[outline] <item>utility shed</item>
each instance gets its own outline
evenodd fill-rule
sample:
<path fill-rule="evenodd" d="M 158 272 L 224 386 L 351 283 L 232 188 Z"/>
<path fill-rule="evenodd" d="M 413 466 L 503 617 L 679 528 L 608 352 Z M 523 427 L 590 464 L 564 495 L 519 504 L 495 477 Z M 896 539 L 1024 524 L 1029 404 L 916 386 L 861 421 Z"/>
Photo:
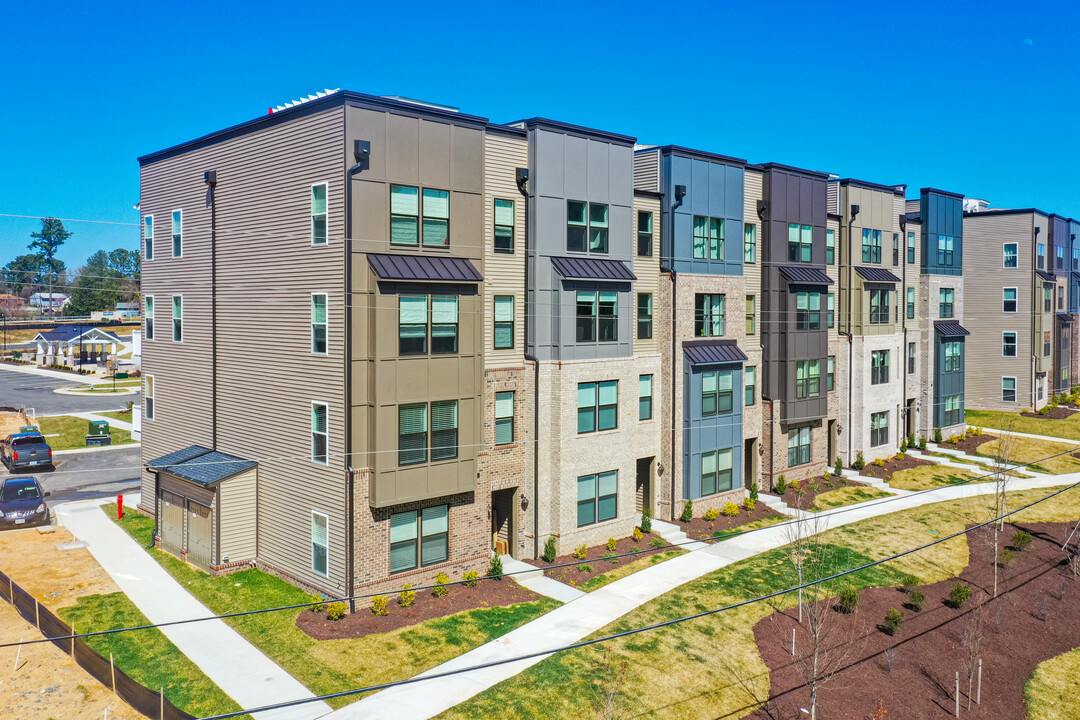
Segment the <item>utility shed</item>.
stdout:
<path fill-rule="evenodd" d="M 164 550 L 209 572 L 215 573 L 254 559 L 256 552 L 256 530 L 257 463 L 200 446 L 194 445 L 149 461 L 147 468 L 157 476 L 158 540 Z"/>

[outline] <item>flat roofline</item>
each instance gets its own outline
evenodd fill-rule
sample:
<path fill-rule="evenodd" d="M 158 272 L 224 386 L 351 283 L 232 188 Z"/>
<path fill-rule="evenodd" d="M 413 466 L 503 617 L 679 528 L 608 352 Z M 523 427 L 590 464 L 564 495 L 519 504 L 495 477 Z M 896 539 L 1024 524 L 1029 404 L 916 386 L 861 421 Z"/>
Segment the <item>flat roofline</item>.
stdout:
<path fill-rule="evenodd" d="M 997 209 L 977 211 L 966 211 L 963 213 L 964 217 L 994 216 L 1009 215 L 1038 214 L 1043 216 L 1049 218 L 1051 214 L 1040 210 L 1036 208 L 1021 208 L 1017 209 Z"/>
<path fill-rule="evenodd" d="M 776 169 L 797 173 L 813 177 L 819 177 L 827 180 L 830 176 L 830 173 L 811 170 L 774 162 L 769 162 L 751 165 L 746 166 L 750 168 L 760 169 L 764 171 Z"/>
<path fill-rule="evenodd" d="M 944 190 L 928 187 L 920 188 L 920 199 L 922 194 L 932 193 L 949 197 L 960 199 L 965 199 L 965 196 L 962 194 Z"/>
<path fill-rule="evenodd" d="M 666 145 L 659 148 L 662 155 L 674 155 L 703 160 L 709 162 L 718 162 L 723 164 L 732 165 L 745 168 L 748 162 L 744 159 L 714 153 L 706 151 L 702 151 L 675 145 Z"/>
<path fill-rule="evenodd" d="M 527 130 L 538 129 L 546 129 L 601 140 L 612 142 L 632 147 L 637 143 L 635 137 L 587 127 L 550 119 L 541 117 L 534 117 L 505 124 L 511 126 L 524 126 Z"/>
<path fill-rule="evenodd" d="M 651 190 L 636 188 L 634 188 L 633 193 L 637 195 L 659 198 L 663 198 L 664 193 L 660 191 Z"/>
<path fill-rule="evenodd" d="M 850 178 L 843 178 L 841 179 L 830 180 L 830 182 L 836 182 L 842 185 L 849 185 L 866 189 L 888 192 L 894 195 L 906 196 L 906 185 L 898 185 L 894 186 L 886 185 Z"/>

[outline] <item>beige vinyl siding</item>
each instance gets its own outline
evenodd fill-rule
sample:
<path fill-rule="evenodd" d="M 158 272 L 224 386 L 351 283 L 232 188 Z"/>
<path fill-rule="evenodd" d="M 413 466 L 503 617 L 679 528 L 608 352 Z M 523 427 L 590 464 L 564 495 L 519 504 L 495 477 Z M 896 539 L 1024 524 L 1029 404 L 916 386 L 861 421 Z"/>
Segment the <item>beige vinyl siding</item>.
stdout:
<path fill-rule="evenodd" d="M 659 168 L 660 156 L 659 149 L 634 153 L 633 185 L 635 189 L 655 192 L 660 191 L 660 172 Z"/>
<path fill-rule="evenodd" d="M 525 302 L 524 283 L 525 261 L 526 203 L 516 184 L 516 168 L 528 166 L 528 143 L 525 137 L 513 137 L 500 133 L 487 133 L 484 140 L 485 152 L 484 235 L 484 288 L 483 325 L 486 369 L 522 364 L 525 347 L 524 324 Z M 494 299 L 496 295 L 514 295 L 514 348 L 494 350 Z M 493 252 L 494 234 L 494 199 L 512 200 L 514 204 L 514 254 Z"/>
<path fill-rule="evenodd" d="M 257 548 L 256 530 L 257 510 L 257 467 L 221 482 L 219 486 L 219 501 L 218 505 L 220 534 L 217 563 L 222 564 L 244 561 L 255 557 Z"/>
<path fill-rule="evenodd" d="M 164 217 L 170 209 L 184 208 L 184 258 L 174 260 L 159 248 L 143 271 L 143 291 L 158 297 L 158 326 L 169 317 L 168 295 L 184 292 L 184 344 L 171 343 L 165 331 L 143 347 L 143 371 L 156 375 L 156 419 L 143 424 L 143 461 L 192 444 L 211 445 L 210 368 L 210 214 L 202 172 L 217 170 L 218 450 L 259 462 L 259 559 L 317 586 L 336 591 L 345 591 L 344 390 L 344 194 L 343 109 L 338 107 L 275 125 L 143 166 L 141 192 L 144 213 Z M 310 511 L 330 515 L 329 580 L 310 572 Z M 311 401 L 326 402 L 329 407 L 329 468 L 310 460 Z M 310 353 L 311 293 L 328 294 L 328 354 L 316 357 Z M 328 243 L 323 246 L 311 246 L 311 184 L 328 183 Z M 144 486 L 144 497 L 153 496 L 152 476 Z"/>
<path fill-rule="evenodd" d="M 839 185 L 835 182 L 829 182 L 827 185 L 827 212 L 835 215 L 839 215 Z"/>
<path fill-rule="evenodd" d="M 762 405 L 762 391 L 765 372 L 761 350 L 763 319 L 762 311 L 763 303 L 762 283 L 763 249 L 764 245 L 763 226 L 757 211 L 757 203 L 763 196 L 763 173 L 752 168 L 747 168 L 744 177 L 744 223 L 753 223 L 756 227 L 757 251 L 755 263 L 742 265 L 745 284 L 745 296 L 754 296 L 756 309 L 755 328 L 756 334 L 751 337 L 744 336 L 739 345 L 749 358 L 743 367 L 756 367 L 755 405 L 743 407 L 743 439 L 758 438 L 760 444 L 765 442 L 767 429 L 764 425 Z M 759 474 L 761 458 L 754 458 L 753 463 Z M 745 331 L 745 311 L 743 317 L 731 319 L 741 322 Z M 743 477 L 746 486 L 758 477 L 749 478 Z M 744 238 L 739 238 L 740 246 L 744 248 Z"/>
<path fill-rule="evenodd" d="M 655 354 L 658 350 L 659 323 L 668 322 L 667 316 L 670 312 L 670 308 L 665 308 L 666 312 L 661 312 L 658 294 L 659 289 L 662 221 L 660 199 L 655 196 L 635 195 L 632 223 L 633 233 L 632 245 L 633 251 L 633 271 L 637 278 L 632 287 L 632 324 L 631 322 L 634 355 Z M 638 211 L 651 212 L 653 216 L 653 252 L 651 256 L 645 257 L 637 255 L 637 215 Z M 643 293 L 652 294 L 653 310 L 652 337 L 648 339 L 637 339 L 637 296 Z"/>

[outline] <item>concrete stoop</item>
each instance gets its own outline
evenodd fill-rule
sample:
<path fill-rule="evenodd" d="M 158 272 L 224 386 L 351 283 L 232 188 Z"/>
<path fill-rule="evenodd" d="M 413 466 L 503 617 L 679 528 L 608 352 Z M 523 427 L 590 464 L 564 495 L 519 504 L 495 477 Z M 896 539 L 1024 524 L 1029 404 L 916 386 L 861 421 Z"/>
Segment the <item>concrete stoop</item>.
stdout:
<path fill-rule="evenodd" d="M 553 598 L 565 603 L 578 599 L 587 593 L 544 575 L 543 571 L 530 564 L 515 559 L 508 555 L 502 555 L 503 572 L 509 574 L 520 585 L 538 594 Z"/>
<path fill-rule="evenodd" d="M 696 541 L 690 541 L 687 535 L 677 526 L 671 523 L 653 519 L 652 522 L 652 531 L 660 535 L 671 544 L 687 550 L 696 550 L 708 547 L 708 544 Z"/>
<path fill-rule="evenodd" d="M 993 467 L 993 461 L 989 458 L 975 456 L 950 448 L 945 448 L 933 443 L 929 443 L 928 449 L 955 457 L 969 460 L 980 463 L 989 467 Z M 1011 465 L 1006 467 L 1006 471 L 1014 471 L 1026 474 L 1030 474 L 1035 477 L 1049 477 L 1053 474 L 1043 473 L 1032 469 L 1023 465 Z M 980 469 L 969 465 L 966 469 L 972 472 L 980 473 Z M 935 460 L 935 458 L 931 457 L 926 459 L 931 460 Z"/>

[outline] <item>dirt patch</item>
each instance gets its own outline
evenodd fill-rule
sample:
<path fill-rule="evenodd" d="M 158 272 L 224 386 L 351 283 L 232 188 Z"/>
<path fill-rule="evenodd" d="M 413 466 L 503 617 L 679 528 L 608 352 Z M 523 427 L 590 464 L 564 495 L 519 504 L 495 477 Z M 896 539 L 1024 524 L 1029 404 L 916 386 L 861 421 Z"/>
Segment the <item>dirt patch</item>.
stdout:
<path fill-rule="evenodd" d="M 1058 406 L 1045 412 L 1023 413 L 1022 416 L 1026 418 L 1056 420 L 1067 419 L 1077 412 L 1077 410 L 1068 408 L 1064 406 Z"/>
<path fill-rule="evenodd" d="M 580 585 L 593 578 L 643 557 L 673 549 L 655 531 L 643 535 L 642 540 L 636 541 L 631 538 L 618 539 L 614 552 L 605 545 L 598 545 L 587 548 L 585 559 L 581 559 L 572 554 L 557 556 L 551 564 L 542 559 L 523 559 L 525 562 L 544 569 L 544 575 L 568 584 Z M 622 555 L 630 553 L 635 550 L 632 555 L 605 559 L 604 555 Z M 654 547 L 650 544 L 657 539 L 665 543 L 660 547 Z M 589 566 L 588 570 L 581 570 L 582 566 Z"/>
<path fill-rule="evenodd" d="M 20 411 L 4 411 L 0 413 L 0 437 L 6 437 L 7 435 L 17 433 L 22 426 L 34 425 L 24 413 Z"/>
<path fill-rule="evenodd" d="M 537 600 L 542 596 L 524 588 L 509 577 L 501 580 L 479 580 L 475 587 L 460 585 L 449 586 L 447 596 L 435 597 L 430 589 L 417 591 L 413 605 L 401 608 L 398 594 L 388 594 L 389 614 L 377 617 L 368 609 L 360 609 L 355 613 L 335 621 L 327 620 L 325 612 L 299 612 L 296 623 L 299 628 L 316 640 L 359 638 L 417 624 L 427 620 L 444 617 L 465 611 L 493 607 L 502 607 Z"/>
<path fill-rule="evenodd" d="M 860 474 L 866 476 L 881 479 L 887 482 L 891 480 L 893 473 L 922 466 L 937 464 L 932 462 L 904 454 L 900 458 L 894 457 L 887 459 L 881 467 L 872 462 L 865 465 Z"/>
<path fill-rule="evenodd" d="M 991 533 L 986 528 L 969 535 L 970 563 L 960 576 L 976 594 L 958 611 L 946 603 L 954 579 L 917 588 L 927 597 L 923 611 L 916 611 L 908 604 L 908 594 L 895 587 L 862 590 L 858 608 L 835 637 L 839 640 L 855 639 L 848 647 L 844 668 L 819 693 L 819 718 L 862 720 L 872 715 L 880 702 L 892 716 L 918 719 L 951 717 L 954 711 L 955 672 L 961 672 L 961 710 L 968 718 L 1026 718 L 1024 686 L 1038 663 L 1080 646 L 1080 583 L 1064 564 L 1066 555 L 1059 549 L 1073 527 L 1069 523 L 1007 524 L 1003 545 L 1017 528 L 1030 532 L 1036 540 L 1007 567 L 1000 568 L 999 597 L 991 599 L 993 576 Z M 808 707 L 809 695 L 803 675 L 791 655 L 791 630 L 797 627 L 794 609 L 768 617 L 755 626 L 755 640 L 771 675 L 770 703 L 749 716 L 758 720 L 798 717 L 799 708 Z M 967 647 L 964 638 L 980 612 L 982 633 L 979 656 L 983 661 L 981 704 L 967 711 Z M 893 637 L 878 629 L 888 608 L 900 609 L 905 620 Z M 797 644 L 810 648 L 805 627 L 797 632 Z"/>
<path fill-rule="evenodd" d="M 984 432 L 979 435 L 973 435 L 969 433 L 966 438 L 955 443 L 950 443 L 945 439 L 940 443 L 938 447 L 961 451 L 971 455 L 975 455 L 977 448 L 985 443 L 998 439 L 997 436 Z"/>
<path fill-rule="evenodd" d="M 735 516 L 726 516 L 722 514 L 714 521 L 709 521 L 702 517 L 695 517 L 689 523 L 678 520 L 677 524 L 690 539 L 698 540 L 711 538 L 718 534 L 724 534 L 755 521 L 762 520 L 773 517 L 783 517 L 783 515 L 760 501 L 756 503 L 753 511 L 747 511 L 743 506 L 739 505 L 739 514 Z"/>
<path fill-rule="evenodd" d="M 75 541 L 74 537 L 66 528 L 58 526 L 51 533 L 42 533 L 35 528 L 0 531 L 0 569 L 12 578 L 14 582 L 54 610 L 76 604 L 80 596 L 92 594 L 105 594 L 119 591 L 118 587 L 85 548 L 59 550 L 56 545 Z"/>
<path fill-rule="evenodd" d="M 794 488 L 790 482 L 785 493 L 779 496 L 791 507 L 809 508 L 813 506 L 816 498 L 831 491 L 846 487 L 870 487 L 865 483 L 845 477 L 838 478 L 830 475 L 829 477 L 818 477 L 800 481 L 798 489 Z"/>

